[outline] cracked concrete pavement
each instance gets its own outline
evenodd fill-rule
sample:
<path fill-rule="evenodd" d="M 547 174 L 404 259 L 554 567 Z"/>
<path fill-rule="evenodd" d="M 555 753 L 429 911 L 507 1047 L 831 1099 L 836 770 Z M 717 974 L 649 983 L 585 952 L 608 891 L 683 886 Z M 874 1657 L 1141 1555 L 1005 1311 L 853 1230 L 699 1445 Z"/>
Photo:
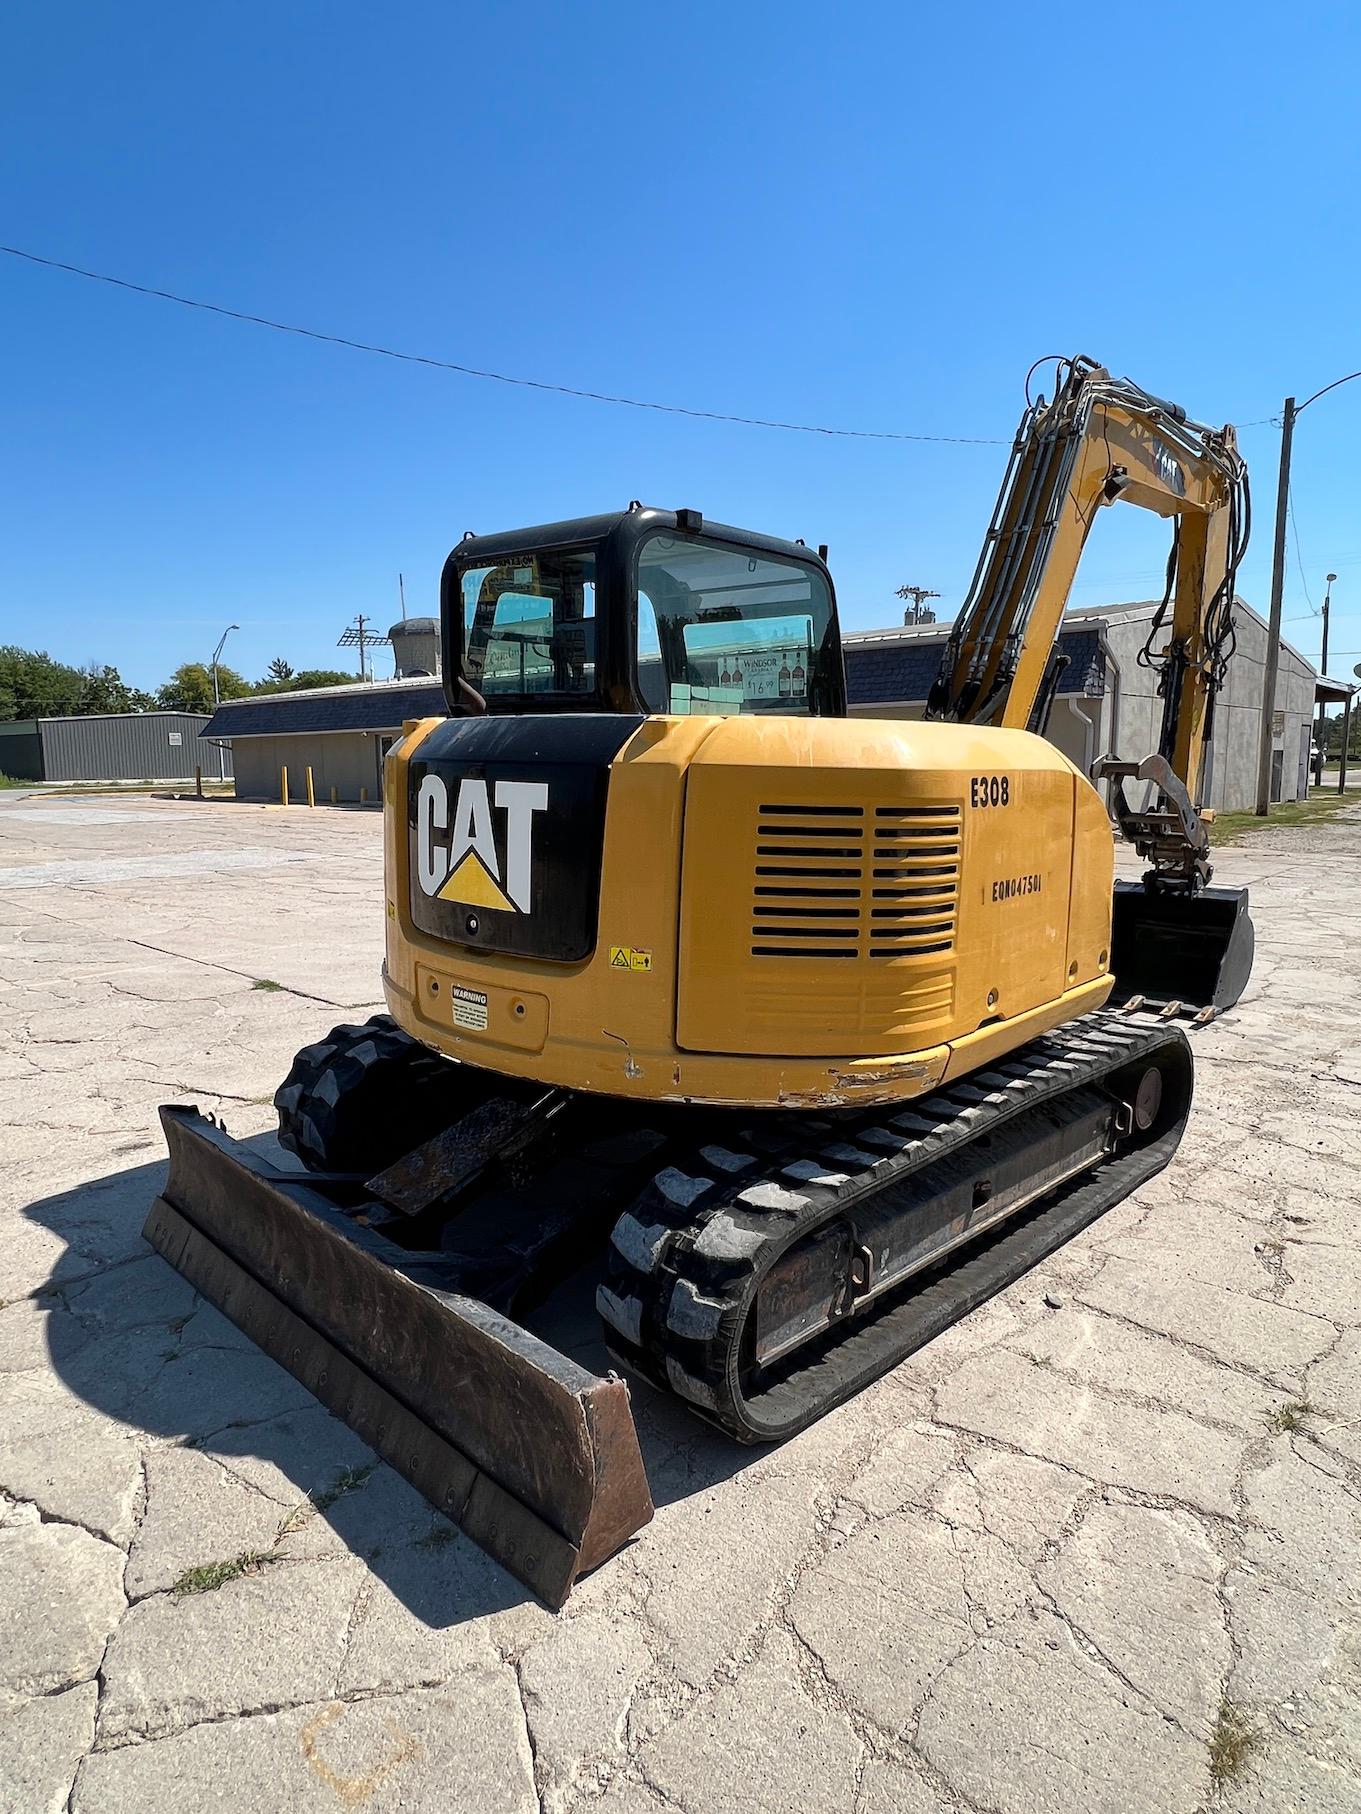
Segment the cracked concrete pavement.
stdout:
<path fill-rule="evenodd" d="M 127 1808 L 458 1809 L 559 1814 L 992 1811 L 1352 1810 L 1361 1804 L 1361 1035 L 1361 811 L 1305 831 L 1273 830 L 1219 856 L 1219 879 L 1252 886 L 1259 958 L 1251 989 L 1233 1016 L 1195 1035 L 1199 1092 L 1188 1135 L 1171 1168 L 1007 1292 L 800 1439 L 771 1452 L 738 1451 L 641 1387 L 634 1398 L 659 1510 L 654 1523 L 552 1616 L 469 1544 L 142 1244 L 139 1229 L 161 1173 L 157 1102 L 195 1099 L 243 1136 L 272 1128 L 271 1094 L 299 1044 L 380 1007 L 380 826 L 376 815 L 147 800 L 0 802 L 0 1218 L 0 1811 L 100 1813 Z"/>

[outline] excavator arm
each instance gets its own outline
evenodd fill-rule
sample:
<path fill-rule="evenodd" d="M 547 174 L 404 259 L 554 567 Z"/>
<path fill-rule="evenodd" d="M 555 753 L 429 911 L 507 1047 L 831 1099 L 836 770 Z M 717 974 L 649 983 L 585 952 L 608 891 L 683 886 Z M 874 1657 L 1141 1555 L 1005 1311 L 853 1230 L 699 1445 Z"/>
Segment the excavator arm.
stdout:
<path fill-rule="evenodd" d="M 1116 948 L 1148 949 L 1154 919 L 1163 923 L 1162 960 L 1196 939 L 1216 914 L 1223 921 L 1200 967 L 1205 1005 L 1224 1006 L 1228 990 L 1241 988 L 1252 952 L 1244 900 L 1235 891 L 1211 890 L 1207 821 L 1199 809 L 1216 699 L 1233 649 L 1234 584 L 1251 525 L 1247 472 L 1232 427 L 1213 428 L 1084 357 L 1061 362 L 1055 397 L 1027 403 L 966 602 L 952 631 L 926 705 L 928 718 L 1044 731 L 1064 662 L 1057 646 L 1063 615 L 1088 536 L 1100 510 L 1119 501 L 1148 509 L 1174 523 L 1165 594 L 1139 662 L 1155 671 L 1163 709 L 1158 749 L 1136 762 L 1103 757 L 1092 776 L 1117 782 L 1113 802 L 1121 830 L 1149 862 L 1139 901 L 1116 894 Z M 1198 899 L 1200 915 L 1179 910 L 1167 896 Z M 1130 803 L 1124 786 L 1130 779 L 1144 784 L 1142 803 Z"/>

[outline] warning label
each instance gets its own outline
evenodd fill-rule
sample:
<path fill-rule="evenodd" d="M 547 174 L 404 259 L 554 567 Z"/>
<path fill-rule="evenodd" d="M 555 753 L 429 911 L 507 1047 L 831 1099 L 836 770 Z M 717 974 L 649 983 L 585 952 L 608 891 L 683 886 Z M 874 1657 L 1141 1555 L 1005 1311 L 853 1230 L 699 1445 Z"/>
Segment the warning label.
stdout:
<path fill-rule="evenodd" d="M 635 971 L 650 971 L 652 967 L 652 950 L 625 946 L 611 946 L 610 951 L 610 967 L 620 969 Z"/>
<path fill-rule="evenodd" d="M 488 996 L 485 992 L 454 985 L 451 992 L 454 1025 L 474 1030 L 486 1030 L 488 1026 Z"/>

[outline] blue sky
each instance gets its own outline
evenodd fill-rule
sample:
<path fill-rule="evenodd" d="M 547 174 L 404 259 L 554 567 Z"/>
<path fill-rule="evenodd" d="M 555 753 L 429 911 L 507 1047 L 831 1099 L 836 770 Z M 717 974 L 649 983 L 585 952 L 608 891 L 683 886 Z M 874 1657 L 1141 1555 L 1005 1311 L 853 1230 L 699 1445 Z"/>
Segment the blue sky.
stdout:
<path fill-rule="evenodd" d="M 1257 532 L 1239 586 L 1266 605 L 1280 401 L 1360 366 L 1355 82 L 1361 27 L 1345 5 L 1008 6 L 612 5 L 77 5 L 19 0 L 1 23 L 0 240 L 54 257 L 316 328 L 528 376 L 703 408 L 862 428 L 1009 439 L 1027 366 L 1041 353 L 1085 351 L 1206 418 L 1239 421 L 1255 482 Z M 442 557 L 461 534 L 649 501 L 829 545 L 847 625 L 895 622 L 900 583 L 934 586 L 953 610 L 967 584 L 1003 465 L 1004 447 L 834 439 L 705 423 L 522 391 L 299 341 L 0 258 L 0 354 L 4 362 L 0 638 L 115 665 L 148 686 L 239 622 L 225 657 L 254 677 L 277 654 L 299 666 L 343 664 L 335 638 L 357 610 L 390 622 L 402 570 L 410 610 L 433 610 Z M 1323 572 L 1334 569 L 1334 672 L 1361 661 L 1361 527 L 1355 506 L 1361 382 L 1325 398 L 1300 419 L 1293 490 L 1304 580 L 1290 548 L 1286 637 L 1316 653 Z M 1093 534 L 1074 602 L 1144 598 L 1159 590 L 1165 532 L 1144 512 L 1112 510 Z"/>

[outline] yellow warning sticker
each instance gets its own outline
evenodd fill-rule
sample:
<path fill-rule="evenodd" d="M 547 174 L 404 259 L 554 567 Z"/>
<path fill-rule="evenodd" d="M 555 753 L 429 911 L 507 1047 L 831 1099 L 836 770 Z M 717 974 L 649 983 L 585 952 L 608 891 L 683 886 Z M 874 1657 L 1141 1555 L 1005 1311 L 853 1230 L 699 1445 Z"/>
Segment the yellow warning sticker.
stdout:
<path fill-rule="evenodd" d="M 610 946 L 610 967 L 640 972 L 652 970 L 652 950 L 625 946 Z"/>

